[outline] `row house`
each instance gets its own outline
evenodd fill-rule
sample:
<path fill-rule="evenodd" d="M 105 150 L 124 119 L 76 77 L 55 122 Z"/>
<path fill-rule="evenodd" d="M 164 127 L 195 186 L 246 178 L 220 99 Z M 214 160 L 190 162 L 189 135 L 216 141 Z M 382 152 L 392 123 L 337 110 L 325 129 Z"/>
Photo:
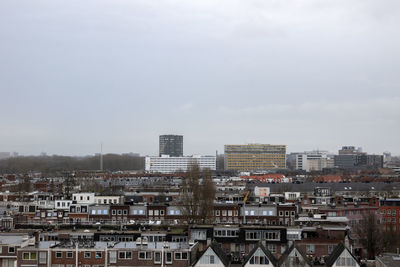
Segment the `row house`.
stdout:
<path fill-rule="evenodd" d="M 214 214 L 215 222 L 218 223 L 239 223 L 240 219 L 240 208 L 239 206 L 235 204 L 225 203 L 217 203 L 215 204 L 214 205 Z"/>
<path fill-rule="evenodd" d="M 172 266 L 190 266 L 194 261 L 196 245 L 190 245 L 187 243 L 165 242 L 160 242 L 152 243 L 144 241 L 140 239 L 133 242 L 68 242 L 64 243 L 60 242 L 40 242 L 38 246 L 31 246 L 19 249 L 17 252 L 17 267 L 32 266 L 45 267 L 49 266 L 56 267 L 71 267 L 80 266 L 84 267 L 117 266 L 158 266 L 162 264 Z"/>
<path fill-rule="evenodd" d="M 149 204 L 145 203 L 132 205 L 116 204 L 88 204 L 85 202 L 90 201 L 90 196 L 83 196 L 82 194 L 83 201 L 67 200 L 55 200 L 52 204 L 48 205 L 45 199 L 43 205 L 39 205 L 26 203 L 21 203 L 18 209 L 20 214 L 26 216 L 26 223 L 85 223 L 89 222 L 110 223 L 143 223 L 153 221 L 167 223 L 177 223 L 185 220 L 181 207 L 179 205 L 161 204 Z M 250 204 L 214 203 L 213 222 L 235 224 L 241 223 L 252 224 L 281 225 L 289 226 L 294 224 L 294 220 L 298 213 L 298 206 L 294 203 L 280 204 Z M 74 196 L 78 199 L 82 196 Z"/>
<path fill-rule="evenodd" d="M 124 201 L 122 201 L 123 197 L 121 196 L 94 196 L 94 202 L 98 204 L 112 204 L 117 205 L 115 204 L 120 204 Z"/>
<path fill-rule="evenodd" d="M 298 213 L 297 205 L 292 203 L 282 204 L 266 205 L 262 204 L 254 205 L 243 205 L 240 211 L 240 221 L 247 224 L 256 224 L 279 225 L 284 225 L 289 226 L 294 225 L 295 219 Z"/>
<path fill-rule="evenodd" d="M 378 212 L 379 207 L 374 206 L 362 205 L 355 205 L 337 206 L 335 205 L 333 206 L 321 208 L 319 209 L 319 213 L 325 214 L 326 216 L 333 217 L 346 217 L 349 221 L 349 226 L 353 227 L 356 225 L 367 216 L 371 214 L 377 214 Z"/>
<path fill-rule="evenodd" d="M 0 236 L 0 266 L 7 267 L 13 267 L 17 266 L 17 259 L 18 261 L 17 252 L 18 250 L 26 247 L 35 243 L 35 238 L 30 237 L 26 234 L 2 233 Z"/>
<path fill-rule="evenodd" d="M 276 255 L 280 255 L 285 251 L 287 243 L 286 234 L 286 228 L 278 226 L 253 226 L 223 225 L 209 226 L 205 225 L 191 226 L 189 232 L 189 238 L 194 241 L 198 242 L 200 250 L 205 249 L 210 243 L 213 240 L 220 244 L 222 250 L 231 260 L 236 262 L 241 260 L 260 242 L 264 245 L 269 248 L 270 251 Z"/>
<path fill-rule="evenodd" d="M 382 199 L 384 200 L 380 200 L 380 203 L 379 212 L 381 216 L 381 223 L 384 227 L 385 232 L 386 231 L 391 231 L 400 232 L 400 199 Z"/>
<path fill-rule="evenodd" d="M 312 216 L 302 217 L 296 218 L 296 223 L 301 229 L 301 238 L 295 243 L 306 253 L 308 257 L 320 259 L 331 254 L 335 246 L 340 242 L 344 242 L 349 230 L 348 224 L 349 220 L 345 217 L 327 217 L 326 215 L 316 214 Z"/>
<path fill-rule="evenodd" d="M 73 201 L 70 206 L 69 215 L 69 221 L 72 223 L 85 223 L 89 221 L 89 205 L 87 204 L 79 204 L 74 201 Z"/>

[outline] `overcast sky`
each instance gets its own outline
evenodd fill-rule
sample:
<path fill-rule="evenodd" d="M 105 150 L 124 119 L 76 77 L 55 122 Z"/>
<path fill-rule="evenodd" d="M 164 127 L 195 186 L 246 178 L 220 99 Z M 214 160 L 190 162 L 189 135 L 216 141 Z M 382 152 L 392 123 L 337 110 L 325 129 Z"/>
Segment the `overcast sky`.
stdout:
<path fill-rule="evenodd" d="M 400 154 L 400 1 L 337 0 L 333 1 L 247 0 L 206 1 L 96 0 L 34 1 L 2 0 L 0 4 L 0 151 L 16 151 L 22 154 L 37 154 L 44 152 L 50 154 L 83 155 L 97 153 L 103 141 L 104 152 L 136 152 L 146 155 L 158 154 L 158 135 L 171 133 L 184 135 L 184 154 L 214 154 L 217 149 L 222 154 L 224 144 L 268 143 L 273 144 L 286 144 L 289 152 L 318 149 L 336 152 L 343 145 L 362 146 L 363 150 L 372 153 L 390 151 L 395 155 Z"/>

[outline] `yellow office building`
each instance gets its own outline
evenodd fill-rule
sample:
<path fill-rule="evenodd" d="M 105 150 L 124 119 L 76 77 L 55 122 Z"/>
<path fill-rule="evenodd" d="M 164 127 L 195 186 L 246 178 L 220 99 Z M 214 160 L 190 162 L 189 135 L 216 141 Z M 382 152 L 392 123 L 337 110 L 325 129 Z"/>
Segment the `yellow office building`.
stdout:
<path fill-rule="evenodd" d="M 286 145 L 253 144 L 246 145 L 225 145 L 225 170 L 250 171 L 264 170 L 275 169 L 281 169 L 286 168 Z"/>

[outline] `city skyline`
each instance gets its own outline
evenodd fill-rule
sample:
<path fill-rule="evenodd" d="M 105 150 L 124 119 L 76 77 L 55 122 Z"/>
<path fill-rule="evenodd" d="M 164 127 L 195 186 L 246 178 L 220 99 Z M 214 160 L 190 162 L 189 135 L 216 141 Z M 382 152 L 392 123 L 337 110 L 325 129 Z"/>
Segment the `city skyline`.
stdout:
<path fill-rule="evenodd" d="M 99 152 L 99 143 L 104 142 L 104 153 L 136 152 L 146 155 L 157 155 L 159 134 L 172 132 L 185 135 L 185 154 L 214 154 L 216 149 L 222 154 L 224 144 L 268 143 L 273 144 L 286 144 L 289 152 L 316 149 L 336 151 L 343 145 L 361 146 L 366 152 L 378 154 L 388 150 L 394 155 L 400 155 L 400 145 L 397 134 L 400 130 L 400 37 L 398 33 L 400 1 L 377 2 L 373 1 L 294 1 L 289 4 L 285 1 L 203 1 L 194 3 L 186 1 L 88 1 L 75 3 L 44 0 L 39 3 L 5 0 L 0 11 L 0 88 L 2 95 L 0 110 L 0 151 L 16 151 L 23 155 L 46 153 L 69 155 L 87 155 Z"/>
<path fill-rule="evenodd" d="M 10 153 L 9 157 L 22 156 L 36 156 L 45 155 L 49 156 L 53 155 L 68 156 L 73 156 L 80 157 L 96 155 L 100 154 L 101 144 L 98 144 L 99 150 L 91 153 L 81 154 L 77 153 L 73 154 L 51 153 L 53 152 L 42 151 L 38 153 L 22 153 L 18 151 L 0 151 L 0 153 Z M 214 155 L 217 151 L 219 155 L 224 153 L 224 146 L 229 145 L 278 145 L 264 142 L 250 142 L 248 143 L 224 144 L 221 150 L 214 150 L 208 153 L 201 153 L 194 151 L 193 153 L 189 152 L 183 154 L 183 156 L 204 155 Z M 311 148 L 299 150 L 291 150 L 286 144 L 286 155 L 293 153 L 315 152 L 317 151 L 326 152 L 333 155 L 338 154 L 338 152 L 344 145 L 337 146 L 336 149 L 331 150 L 319 147 L 317 148 Z M 137 151 L 131 151 L 125 150 L 119 151 L 115 151 L 104 149 L 104 142 L 102 154 L 137 154 L 141 156 L 159 156 L 159 143 L 155 153 L 144 153 Z M 396 154 L 388 150 L 380 152 L 373 152 L 368 150 L 361 146 L 355 146 L 357 149 L 361 148 L 363 152 L 373 155 L 382 155 L 388 151 L 392 156 L 400 156 L 400 154 Z M 354 146 L 352 143 L 351 146 Z"/>

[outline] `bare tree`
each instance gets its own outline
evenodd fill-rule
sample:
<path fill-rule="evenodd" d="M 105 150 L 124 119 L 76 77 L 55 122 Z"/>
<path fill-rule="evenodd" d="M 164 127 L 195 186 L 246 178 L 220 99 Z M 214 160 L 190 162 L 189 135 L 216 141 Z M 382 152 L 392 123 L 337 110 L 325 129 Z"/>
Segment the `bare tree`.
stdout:
<path fill-rule="evenodd" d="M 202 219 L 202 223 L 210 223 L 212 222 L 214 206 L 215 190 L 214 183 L 213 183 L 210 170 L 205 170 L 204 172 L 203 170 L 201 189 L 200 194 L 201 192 L 200 205 L 200 218 Z"/>
<path fill-rule="evenodd" d="M 202 172 L 197 164 L 193 164 L 190 168 L 186 175 L 182 180 L 181 189 L 181 193 L 180 197 L 181 201 L 181 208 L 182 214 L 185 218 L 188 223 L 207 223 L 211 222 L 213 214 L 213 204 L 215 193 L 214 185 L 212 180 L 210 171 L 204 171 Z"/>
<path fill-rule="evenodd" d="M 377 254 L 381 252 L 384 248 L 384 238 L 383 231 L 378 223 L 378 216 L 374 213 L 367 214 L 363 214 L 363 218 L 354 228 L 355 232 L 358 237 L 361 244 L 367 251 L 368 259 L 374 259 Z"/>
<path fill-rule="evenodd" d="M 199 214 L 200 189 L 199 187 L 200 183 L 200 170 L 199 165 L 195 164 L 190 167 L 188 172 L 186 173 L 186 177 L 182 178 L 181 191 L 181 203 L 182 213 L 188 223 L 196 222 Z"/>

